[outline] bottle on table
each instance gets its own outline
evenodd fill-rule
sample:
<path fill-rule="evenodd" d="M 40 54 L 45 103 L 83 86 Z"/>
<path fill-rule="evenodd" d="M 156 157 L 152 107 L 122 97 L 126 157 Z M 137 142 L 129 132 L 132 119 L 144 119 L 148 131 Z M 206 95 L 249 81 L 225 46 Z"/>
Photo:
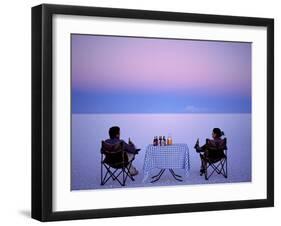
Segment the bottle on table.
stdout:
<path fill-rule="evenodd" d="M 167 145 L 172 145 L 172 137 L 170 136 L 168 136 L 167 141 Z"/>
<path fill-rule="evenodd" d="M 162 136 L 159 136 L 159 145 L 162 146 Z"/>
<path fill-rule="evenodd" d="M 159 141 L 158 143 L 158 137 L 156 136 L 155 142 L 155 146 L 158 146 Z"/>
<path fill-rule="evenodd" d="M 166 146 L 166 139 L 164 135 L 163 138 L 163 145 Z"/>
<path fill-rule="evenodd" d="M 155 135 L 153 141 L 153 146 L 157 146 L 157 139 Z"/>

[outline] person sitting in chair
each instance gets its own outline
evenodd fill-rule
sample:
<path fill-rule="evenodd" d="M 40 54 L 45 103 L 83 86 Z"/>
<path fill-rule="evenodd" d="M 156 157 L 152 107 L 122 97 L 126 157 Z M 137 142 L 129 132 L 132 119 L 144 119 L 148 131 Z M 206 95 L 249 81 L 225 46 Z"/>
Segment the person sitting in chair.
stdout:
<path fill-rule="evenodd" d="M 200 147 L 199 143 L 199 139 L 197 139 L 197 141 L 194 147 L 196 150 L 196 152 L 200 153 L 201 164 L 200 173 L 201 176 L 205 173 L 204 166 L 206 164 L 205 161 L 206 157 L 207 157 L 214 160 L 222 158 L 224 155 L 224 148 L 216 148 L 221 145 L 222 145 L 223 139 L 220 138 L 223 136 L 224 136 L 224 132 L 219 128 L 214 128 L 212 134 L 212 136 L 213 140 L 209 139 L 207 139 L 206 144 Z M 216 151 L 214 152 L 209 152 L 207 153 L 208 150 L 212 150 L 212 149 Z"/>
<path fill-rule="evenodd" d="M 127 144 L 124 140 L 120 139 L 120 129 L 118 126 L 114 126 L 109 129 L 109 135 L 110 139 L 105 140 L 105 142 L 110 144 L 114 144 L 118 143 L 123 142 L 124 151 L 126 152 L 129 161 L 134 160 L 136 153 L 137 155 L 140 149 L 136 149 L 134 143 L 129 140 L 129 141 Z M 130 168 L 130 173 L 133 177 L 134 176 L 138 174 L 138 170 L 132 165 Z"/>

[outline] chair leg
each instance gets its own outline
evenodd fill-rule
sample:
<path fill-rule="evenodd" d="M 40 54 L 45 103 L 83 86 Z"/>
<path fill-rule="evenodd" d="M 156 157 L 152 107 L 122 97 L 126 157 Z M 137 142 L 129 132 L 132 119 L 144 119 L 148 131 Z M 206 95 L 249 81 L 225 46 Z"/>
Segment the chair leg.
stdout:
<path fill-rule="evenodd" d="M 101 163 L 100 172 L 100 185 L 103 185 L 102 180 L 102 175 L 103 177 L 102 170 L 102 165 Z"/>
<path fill-rule="evenodd" d="M 125 168 L 123 166 L 122 170 L 123 174 L 122 172 L 123 176 L 123 181 L 122 186 L 125 186 Z"/>
<path fill-rule="evenodd" d="M 130 175 L 130 170 L 132 165 L 132 162 L 124 169 L 128 171 L 125 171 L 128 177 L 133 181 L 135 181 L 135 180 L 131 174 Z"/>
<path fill-rule="evenodd" d="M 229 177 L 228 176 L 228 169 L 227 162 L 227 158 L 225 158 L 225 175 L 226 173 L 225 178 Z"/>
<path fill-rule="evenodd" d="M 131 174 L 130 173 L 130 168 L 126 168 L 125 171 L 127 177 L 129 177 L 132 181 L 136 181 L 135 180 Z"/>
<path fill-rule="evenodd" d="M 226 179 L 227 177 L 227 161 L 228 160 L 224 159 L 224 163 L 222 167 L 223 169 L 223 175 Z"/>
<path fill-rule="evenodd" d="M 103 159 L 103 155 L 101 153 L 101 185 L 105 185 L 103 183 L 103 162 L 102 164 Z"/>
<path fill-rule="evenodd" d="M 124 178 L 123 181 L 118 178 L 122 173 L 122 169 L 118 174 L 118 169 L 114 169 L 114 171 L 111 171 L 111 167 L 109 167 L 105 165 L 103 166 L 105 167 L 107 171 L 104 176 L 102 173 L 104 171 L 101 171 L 101 185 L 105 185 L 112 177 L 113 182 L 115 179 L 121 186 L 125 186 L 123 185 L 124 183 Z"/>
<path fill-rule="evenodd" d="M 205 169 L 203 156 L 201 153 L 200 155 L 201 164 L 200 169 L 200 175 L 201 177 L 204 173 L 205 175 Z"/>
<path fill-rule="evenodd" d="M 226 178 L 227 178 L 227 160 L 225 159 L 224 158 L 221 162 L 221 168 L 219 172 L 223 174 L 222 175 Z"/>
<path fill-rule="evenodd" d="M 226 179 L 228 175 L 227 174 L 227 161 L 228 160 L 224 159 L 222 160 L 218 163 L 208 163 L 210 164 L 206 163 L 204 165 L 204 172 L 205 180 L 207 180 L 216 172 L 218 174 L 219 174 L 223 175 Z M 209 176 L 208 173 L 208 168 L 210 168 L 211 166 L 212 170 L 213 171 L 209 172 Z"/>
<path fill-rule="evenodd" d="M 103 165 L 101 163 L 101 185 L 105 185 L 103 183 Z"/>
<path fill-rule="evenodd" d="M 134 179 L 132 175 L 130 173 L 130 169 L 131 165 L 130 165 L 126 167 L 125 166 L 120 169 L 119 170 L 121 171 L 118 171 L 118 169 L 111 171 L 111 167 L 106 165 L 107 164 L 101 164 L 101 185 L 105 185 L 110 179 L 111 177 L 113 181 L 117 181 L 121 186 L 125 186 L 126 184 L 127 179 L 129 176 L 131 180 L 134 181 Z M 106 168 L 106 172 L 104 176 L 103 170 L 103 166 L 104 167 Z M 120 177 L 121 175 L 121 179 Z"/>
<path fill-rule="evenodd" d="M 208 167 L 206 162 L 204 162 L 204 172 L 205 180 L 206 180 L 210 179 L 208 177 L 208 172 L 207 171 Z"/>

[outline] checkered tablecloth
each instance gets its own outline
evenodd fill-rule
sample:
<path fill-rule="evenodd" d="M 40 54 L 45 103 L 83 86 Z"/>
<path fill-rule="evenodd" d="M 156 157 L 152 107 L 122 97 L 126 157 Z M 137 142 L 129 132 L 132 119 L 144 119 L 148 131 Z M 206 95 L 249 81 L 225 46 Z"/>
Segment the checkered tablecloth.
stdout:
<path fill-rule="evenodd" d="M 161 169 L 185 169 L 186 176 L 188 176 L 190 168 L 189 148 L 187 144 L 172 144 L 174 145 L 161 146 L 157 146 L 149 145 L 147 146 L 145 155 L 143 171 L 144 171 L 144 182 L 149 176 L 149 174 L 151 170 L 156 168 Z"/>

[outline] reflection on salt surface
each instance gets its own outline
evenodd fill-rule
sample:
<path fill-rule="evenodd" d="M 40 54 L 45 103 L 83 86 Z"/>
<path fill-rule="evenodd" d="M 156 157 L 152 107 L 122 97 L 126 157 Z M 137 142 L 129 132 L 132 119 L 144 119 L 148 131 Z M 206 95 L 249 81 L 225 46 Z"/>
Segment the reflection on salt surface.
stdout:
<path fill-rule="evenodd" d="M 167 185 L 216 183 L 243 182 L 251 182 L 251 114 L 72 114 L 72 137 L 71 190 L 94 189 L 98 189 L 120 187 L 117 183 L 109 181 L 105 186 L 100 186 L 100 142 L 108 137 L 108 129 L 112 126 L 119 126 L 121 129 L 121 138 L 127 141 L 129 137 L 138 147 L 142 149 L 134 162 L 140 173 L 136 177 L 134 182 L 127 180 L 127 187 L 160 186 Z M 167 135 L 171 135 L 174 143 L 184 143 L 188 144 L 190 153 L 191 169 L 190 174 L 183 183 L 175 181 L 169 173 L 165 173 L 157 183 L 142 183 L 143 175 L 142 171 L 146 145 L 152 143 L 154 136 Z M 205 143 L 205 138 L 210 138 L 213 127 L 218 127 L 222 129 L 228 139 L 228 161 L 229 177 L 226 179 L 220 175 L 214 175 L 206 182 L 203 177 L 199 176 L 200 161 L 198 155 L 193 148 L 196 139 L 199 138 L 201 144 Z M 180 170 L 176 173 L 183 174 Z M 157 170 L 151 173 L 157 173 Z"/>

